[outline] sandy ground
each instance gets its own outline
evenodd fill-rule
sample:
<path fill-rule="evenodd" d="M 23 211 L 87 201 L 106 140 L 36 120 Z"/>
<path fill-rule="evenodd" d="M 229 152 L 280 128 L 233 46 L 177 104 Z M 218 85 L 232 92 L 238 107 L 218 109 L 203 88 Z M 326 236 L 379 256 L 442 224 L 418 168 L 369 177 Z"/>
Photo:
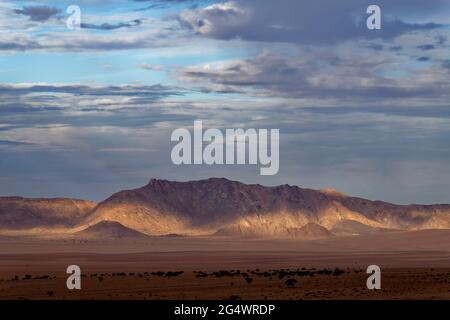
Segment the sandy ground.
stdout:
<path fill-rule="evenodd" d="M 0 299 L 227 299 L 231 298 L 254 299 L 450 299 L 450 231 L 422 231 L 415 233 L 401 233 L 378 236 L 353 237 L 311 241 L 230 239 L 226 238 L 155 238 L 133 241 L 60 241 L 4 238 L 0 239 Z M 80 265 L 82 272 L 82 290 L 71 291 L 66 288 L 66 267 L 72 264 Z M 374 291 L 366 289 L 366 267 L 372 264 L 380 265 L 382 272 L 382 289 Z M 179 275 L 170 277 L 169 271 L 184 271 Z M 290 279 L 294 280 L 290 287 L 286 281 Z M 220 275 L 219 270 L 226 271 Z M 417 241 L 419 234 L 421 241 Z"/>

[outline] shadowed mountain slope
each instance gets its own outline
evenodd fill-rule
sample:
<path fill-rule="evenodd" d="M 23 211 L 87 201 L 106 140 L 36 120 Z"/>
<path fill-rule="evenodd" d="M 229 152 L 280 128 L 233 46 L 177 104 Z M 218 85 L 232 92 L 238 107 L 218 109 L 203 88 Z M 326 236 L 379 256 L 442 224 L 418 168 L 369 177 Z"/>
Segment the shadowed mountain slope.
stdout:
<path fill-rule="evenodd" d="M 94 209 L 97 204 L 95 202 L 82 200 L 58 198 L 52 199 L 34 199 L 18 197 L 0 197 L 0 229 L 17 230 L 44 227 L 71 227 L 77 223 L 87 215 L 90 211 Z"/>

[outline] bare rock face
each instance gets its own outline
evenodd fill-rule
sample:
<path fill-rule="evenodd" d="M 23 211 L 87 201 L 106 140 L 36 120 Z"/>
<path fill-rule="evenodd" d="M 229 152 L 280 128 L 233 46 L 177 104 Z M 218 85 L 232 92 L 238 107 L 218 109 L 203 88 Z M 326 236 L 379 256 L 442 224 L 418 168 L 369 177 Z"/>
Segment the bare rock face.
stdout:
<path fill-rule="evenodd" d="M 142 234 L 159 236 L 173 234 L 188 236 L 201 235 L 217 235 L 239 237 L 284 238 L 314 239 L 331 237 L 337 235 L 371 234 L 399 230 L 450 229 L 450 205 L 398 205 L 348 196 L 331 189 L 313 190 L 287 185 L 268 187 L 255 184 L 249 185 L 221 178 L 213 178 L 205 180 L 186 182 L 176 182 L 153 179 L 145 186 L 137 189 L 120 191 L 97 205 L 93 202 L 68 199 L 28 199 L 13 197 L 0 199 L 0 229 L 24 229 L 42 226 L 72 228 L 72 232 L 83 231 L 100 236 L 103 232 L 111 236 L 130 235 L 129 230 Z M 114 225 L 102 223 L 106 221 L 115 221 Z"/>

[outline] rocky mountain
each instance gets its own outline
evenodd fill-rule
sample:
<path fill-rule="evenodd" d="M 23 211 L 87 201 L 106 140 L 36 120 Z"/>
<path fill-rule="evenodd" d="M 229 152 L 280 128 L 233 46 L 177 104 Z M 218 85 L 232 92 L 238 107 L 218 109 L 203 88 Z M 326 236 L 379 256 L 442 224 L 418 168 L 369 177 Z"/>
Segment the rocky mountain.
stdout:
<path fill-rule="evenodd" d="M 105 220 L 119 222 L 124 226 L 149 235 L 179 234 L 188 235 L 211 235 L 312 238 L 333 236 L 332 229 L 338 234 L 363 234 L 396 230 L 441 229 L 450 228 L 450 205 L 399 205 L 347 196 L 333 190 L 313 190 L 287 185 L 268 187 L 257 185 L 249 185 L 221 178 L 213 178 L 205 180 L 188 182 L 175 182 L 153 179 L 145 187 L 118 192 L 99 204 L 95 209 L 81 221 L 80 225 L 92 225 Z"/>
<path fill-rule="evenodd" d="M 99 204 L 88 201 L 68 199 L 27 199 L 16 197 L 0 198 L 0 230 L 22 230 L 41 227 L 52 228 L 64 228 L 66 233 L 84 237 L 102 237 L 102 233 L 109 238 L 138 237 L 143 235 L 158 236 L 172 234 L 188 236 L 205 235 L 276 238 L 295 238 L 304 239 L 327 238 L 339 235 L 371 234 L 399 230 L 450 229 L 450 205 L 400 205 L 348 196 L 330 189 L 315 190 L 286 185 L 267 187 L 255 184 L 249 185 L 221 178 L 212 178 L 206 180 L 187 182 L 176 182 L 153 179 L 145 186 L 137 189 L 120 191 Z"/>

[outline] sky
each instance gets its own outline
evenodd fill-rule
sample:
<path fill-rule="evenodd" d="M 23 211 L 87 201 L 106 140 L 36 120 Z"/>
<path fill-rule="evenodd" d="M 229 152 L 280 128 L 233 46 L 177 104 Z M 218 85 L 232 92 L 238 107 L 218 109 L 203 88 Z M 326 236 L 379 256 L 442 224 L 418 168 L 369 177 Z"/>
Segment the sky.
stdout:
<path fill-rule="evenodd" d="M 0 3 L 0 196 L 73 197 L 101 201 L 116 191 L 144 186 L 152 177 L 180 181 L 217 177 L 267 185 L 291 184 L 309 188 L 333 188 L 350 195 L 399 203 L 450 203 L 450 0 L 347 0 L 343 1 L 327 0 L 237 0 L 233 1 L 147 0 L 14 1 L 4 0 Z M 201 120 L 207 128 L 272 128 L 280 130 L 280 170 L 276 176 L 260 176 L 258 166 L 203 165 L 177 166 L 171 162 L 171 132 L 178 128 L 191 128 L 195 120 Z M 368 30 L 366 9 L 371 3 L 381 7 L 381 30 Z M 67 29 L 67 7 L 77 4 L 81 11 L 80 29 Z"/>

